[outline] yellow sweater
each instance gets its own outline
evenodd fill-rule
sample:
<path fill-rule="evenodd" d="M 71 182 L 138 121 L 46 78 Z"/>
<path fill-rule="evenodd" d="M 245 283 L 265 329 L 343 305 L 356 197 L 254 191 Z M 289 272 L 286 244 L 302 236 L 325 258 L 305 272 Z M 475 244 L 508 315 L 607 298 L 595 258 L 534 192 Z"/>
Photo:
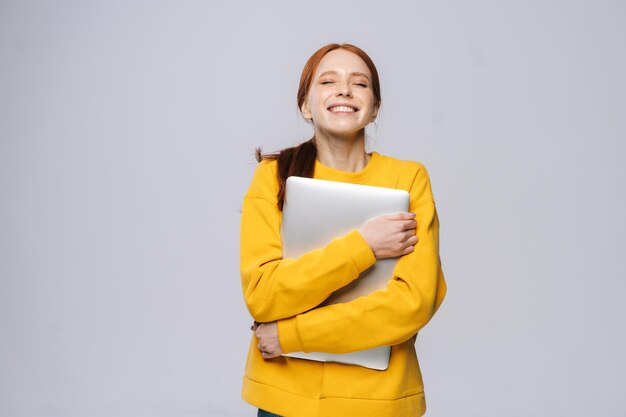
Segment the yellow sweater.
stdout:
<path fill-rule="evenodd" d="M 265 361 L 258 350 L 256 337 L 252 335 L 243 382 L 242 398 L 253 405 L 286 417 L 410 417 L 423 415 L 426 409 L 422 378 L 414 347 L 415 335 L 433 316 L 445 296 L 446 286 L 439 256 L 439 224 L 427 171 L 421 163 L 399 160 L 373 152 L 370 161 L 362 171 L 354 172 L 336 170 L 316 162 L 314 178 L 402 189 L 410 192 L 410 210 L 416 214 L 419 241 L 412 253 L 400 258 L 387 288 L 349 302 L 313 309 L 334 291 L 348 284 L 376 261 L 370 247 L 356 229 L 320 248 L 295 259 L 282 259 L 280 231 L 281 213 L 277 206 L 276 161 L 263 161 L 258 165 L 243 202 L 241 226 L 241 275 L 244 298 L 252 317 L 259 322 L 278 321 L 279 341 L 284 352 L 310 351 L 343 353 L 385 345 L 392 346 L 389 368 L 383 372 L 358 366 L 305 360 L 281 356 Z"/>

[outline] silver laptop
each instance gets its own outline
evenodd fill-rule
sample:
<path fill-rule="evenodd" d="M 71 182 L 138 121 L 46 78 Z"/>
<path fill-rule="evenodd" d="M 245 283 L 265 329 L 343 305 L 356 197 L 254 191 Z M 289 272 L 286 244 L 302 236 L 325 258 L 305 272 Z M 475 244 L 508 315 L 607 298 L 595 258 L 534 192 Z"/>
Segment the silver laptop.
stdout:
<path fill-rule="evenodd" d="M 281 229 L 283 258 L 296 258 L 312 250 L 325 246 L 333 239 L 344 235 L 354 229 L 359 227 L 368 220 L 381 215 L 409 211 L 409 192 L 402 190 L 291 176 L 287 179 Z M 392 277 L 397 258 L 379 260 L 349 285 L 334 292 L 322 305 L 346 302 L 380 289 L 386 288 L 388 282 Z M 343 354 L 335 354 L 320 352 L 297 352 L 285 354 L 285 356 L 320 361 L 353 364 L 379 370 L 387 369 L 390 355 L 390 347 L 385 346 L 371 349 Z"/>

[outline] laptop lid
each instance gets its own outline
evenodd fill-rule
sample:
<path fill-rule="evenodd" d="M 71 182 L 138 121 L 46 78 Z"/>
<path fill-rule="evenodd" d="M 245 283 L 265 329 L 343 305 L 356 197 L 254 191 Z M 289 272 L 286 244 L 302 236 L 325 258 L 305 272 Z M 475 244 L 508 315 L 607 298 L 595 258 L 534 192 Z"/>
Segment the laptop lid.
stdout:
<path fill-rule="evenodd" d="M 283 258 L 296 258 L 309 251 L 325 246 L 333 239 L 341 236 L 360 226 L 368 220 L 381 215 L 409 211 L 409 192 L 402 190 L 291 176 L 287 179 L 281 227 Z M 350 284 L 334 292 L 322 305 L 326 305 L 349 301 L 386 287 L 387 283 L 392 277 L 397 258 L 379 260 Z M 342 354 L 334 354 L 319 352 L 306 353 L 302 352 L 289 353 L 284 356 L 311 360 L 326 361 L 354 364 L 381 370 L 388 368 L 390 347 L 385 346 L 357 352 Z"/>

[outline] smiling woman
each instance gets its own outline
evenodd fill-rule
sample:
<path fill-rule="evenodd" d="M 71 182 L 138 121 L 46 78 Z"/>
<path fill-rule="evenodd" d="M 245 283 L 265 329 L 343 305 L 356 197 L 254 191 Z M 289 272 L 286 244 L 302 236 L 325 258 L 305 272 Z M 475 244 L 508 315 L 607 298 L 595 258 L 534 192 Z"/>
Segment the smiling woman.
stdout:
<path fill-rule="evenodd" d="M 376 99 L 370 86 L 371 72 L 366 63 L 355 53 L 342 49 L 337 49 L 326 54 L 318 67 L 307 98 L 301 105 L 301 114 L 308 120 L 314 121 L 317 141 L 321 143 L 330 143 L 333 139 L 333 132 L 354 137 L 358 135 L 365 126 L 376 119 L 380 101 Z"/>
<path fill-rule="evenodd" d="M 378 73 L 370 57 L 361 49 L 349 44 L 329 44 L 314 53 L 305 65 L 300 81 L 297 99 L 302 116 L 313 124 L 314 137 L 299 145 L 267 156 L 257 149 L 258 166 L 243 202 L 241 225 L 241 276 L 244 299 L 254 321 L 242 392 L 243 399 L 259 408 L 259 416 L 320 416 L 398 417 L 422 415 L 425 411 L 424 387 L 414 345 L 417 333 L 435 314 L 447 292 L 439 255 L 439 223 L 427 170 L 421 163 L 401 160 L 365 150 L 365 127 L 376 119 L 381 103 Z M 296 259 L 283 259 L 280 228 L 286 178 L 292 175 L 407 190 L 410 194 L 410 212 L 380 216 Z M 387 288 L 349 302 L 315 308 L 332 292 L 349 284 L 378 260 L 400 257 Z M 346 353 L 377 347 L 392 346 L 388 370 L 380 371 L 352 365 L 320 362 L 281 356 L 291 352 L 315 352 Z"/>

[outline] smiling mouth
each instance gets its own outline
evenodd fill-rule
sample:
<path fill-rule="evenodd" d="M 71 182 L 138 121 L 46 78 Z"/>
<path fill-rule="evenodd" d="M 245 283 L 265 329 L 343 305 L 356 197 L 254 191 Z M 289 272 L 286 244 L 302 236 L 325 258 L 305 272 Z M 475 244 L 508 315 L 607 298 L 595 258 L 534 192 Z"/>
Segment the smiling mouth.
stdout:
<path fill-rule="evenodd" d="M 351 106 L 345 105 L 332 105 L 334 106 L 330 106 L 327 110 L 333 113 L 355 113 L 359 111 L 360 110 L 356 108 Z"/>

